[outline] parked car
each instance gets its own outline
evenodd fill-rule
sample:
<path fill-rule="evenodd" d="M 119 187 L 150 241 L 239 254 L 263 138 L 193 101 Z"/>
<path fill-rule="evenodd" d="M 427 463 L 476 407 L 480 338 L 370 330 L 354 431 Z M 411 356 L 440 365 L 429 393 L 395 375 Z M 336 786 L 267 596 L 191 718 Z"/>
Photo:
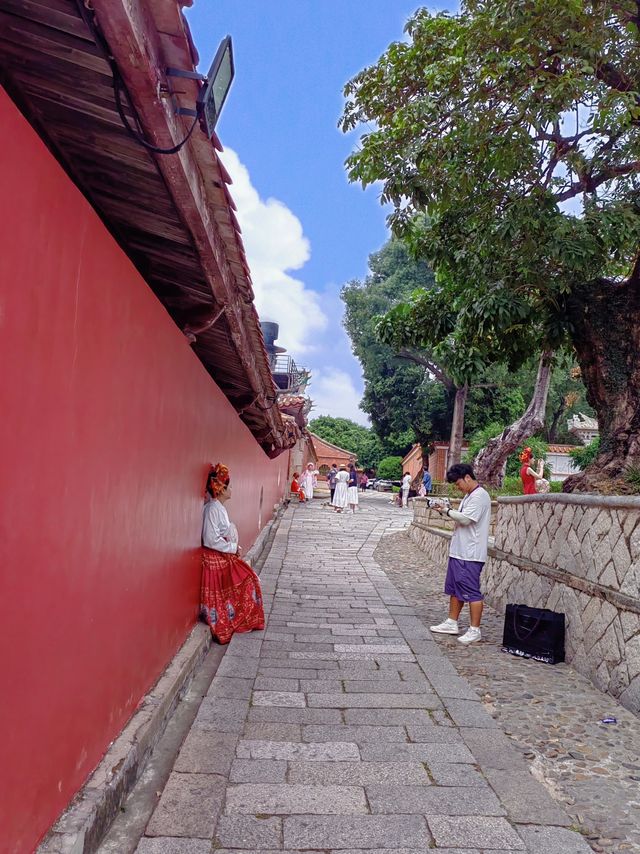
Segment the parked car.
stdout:
<path fill-rule="evenodd" d="M 393 487 L 401 487 L 401 480 L 395 480 L 377 479 L 374 483 L 374 489 L 378 491 L 383 491 L 388 492 L 392 491 Z"/>
<path fill-rule="evenodd" d="M 377 491 L 392 491 L 392 481 L 387 480 L 378 478 L 374 481 L 373 485 L 373 489 Z"/>

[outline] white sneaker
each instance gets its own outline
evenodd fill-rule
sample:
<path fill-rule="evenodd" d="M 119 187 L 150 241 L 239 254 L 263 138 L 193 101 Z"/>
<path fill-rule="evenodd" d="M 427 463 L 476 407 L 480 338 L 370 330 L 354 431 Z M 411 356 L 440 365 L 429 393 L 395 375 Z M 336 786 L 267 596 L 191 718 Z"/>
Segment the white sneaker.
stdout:
<path fill-rule="evenodd" d="M 459 633 L 458 622 L 448 617 L 445 621 L 437 625 L 431 626 L 430 630 L 435 633 L 440 633 L 456 635 Z"/>
<path fill-rule="evenodd" d="M 480 628 L 474 627 L 469 627 L 465 634 L 458 638 L 459 643 L 468 644 L 482 640 L 481 639 L 481 632 Z"/>

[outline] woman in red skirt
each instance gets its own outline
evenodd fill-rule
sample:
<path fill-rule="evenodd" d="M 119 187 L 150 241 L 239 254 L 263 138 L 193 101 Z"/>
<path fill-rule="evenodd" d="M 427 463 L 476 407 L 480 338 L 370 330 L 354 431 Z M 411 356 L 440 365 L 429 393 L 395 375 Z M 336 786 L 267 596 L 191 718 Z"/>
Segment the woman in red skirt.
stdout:
<path fill-rule="evenodd" d="M 207 501 L 203 509 L 201 615 L 210 627 L 214 637 L 221 644 L 228 643 L 234 632 L 245 632 L 264 629 L 265 622 L 261 590 L 258 578 L 250 566 L 239 557 L 238 535 L 236 527 L 230 521 L 224 505 L 231 496 L 229 469 L 221 463 L 211 467 L 207 482 Z"/>

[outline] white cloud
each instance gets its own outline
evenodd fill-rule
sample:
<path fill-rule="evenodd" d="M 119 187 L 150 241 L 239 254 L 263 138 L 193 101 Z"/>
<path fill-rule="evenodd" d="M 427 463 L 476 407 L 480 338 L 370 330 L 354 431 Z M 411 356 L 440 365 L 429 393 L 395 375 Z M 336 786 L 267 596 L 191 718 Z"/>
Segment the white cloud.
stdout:
<path fill-rule="evenodd" d="M 310 257 L 310 244 L 304 235 L 301 222 L 282 202 L 272 198 L 263 201 L 253 186 L 247 169 L 233 150 L 227 148 L 221 157 L 233 180 L 231 192 L 238 209 L 237 213 L 253 281 L 257 309 L 261 319 L 279 323 L 280 331 L 277 343 L 295 354 L 311 351 L 318 334 L 326 328 L 328 320 L 320 305 L 319 294 L 305 287 L 303 282 L 289 275 L 289 271 L 300 269 Z"/>
<path fill-rule="evenodd" d="M 324 415 L 347 418 L 365 426 L 370 426 L 369 417 L 358 408 L 362 393 L 357 389 L 351 376 L 343 370 L 334 368 L 311 369 L 312 377 L 308 392 L 314 405 L 309 417 L 311 419 Z"/>

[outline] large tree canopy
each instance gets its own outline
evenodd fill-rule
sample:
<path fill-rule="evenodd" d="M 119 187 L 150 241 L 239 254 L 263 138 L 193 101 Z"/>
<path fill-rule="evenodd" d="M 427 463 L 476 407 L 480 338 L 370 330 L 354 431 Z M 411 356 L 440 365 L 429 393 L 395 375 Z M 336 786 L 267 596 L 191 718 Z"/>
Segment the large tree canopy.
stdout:
<path fill-rule="evenodd" d="M 450 408 L 447 391 L 441 383 L 429 381 L 428 364 L 437 373 L 440 368 L 425 358 L 421 364 L 399 356 L 392 348 L 380 342 L 375 332 L 376 320 L 400 300 L 407 299 L 417 288 L 430 288 L 434 280 L 433 273 L 425 263 L 412 260 L 403 244 L 398 241 L 392 241 L 369 257 L 369 275 L 363 280 L 353 280 L 343 287 L 341 294 L 345 307 L 344 325 L 351 341 L 353 351 L 362 366 L 365 388 L 362 407 L 370 416 L 374 428 L 389 454 L 404 454 L 415 440 L 425 444 L 433 439 L 448 435 L 450 423 Z M 408 354 L 415 358 L 422 358 L 417 354 Z"/>
<path fill-rule="evenodd" d="M 640 460 L 640 361 L 635 357 L 640 345 L 640 209 L 638 199 L 640 164 L 640 20 L 637 3 L 630 0 L 522 0 L 467 0 L 456 16 L 418 11 L 407 24 L 408 42 L 392 44 L 376 65 L 363 71 L 347 85 L 342 129 L 367 128 L 348 164 L 350 178 L 368 184 L 382 180 L 382 202 L 392 204 L 391 225 L 437 270 L 437 285 L 417 298 L 405 322 L 417 335 L 426 328 L 446 342 L 454 372 L 466 377 L 489 359 L 502 359 L 515 366 L 537 350 L 574 346 L 589 399 L 598 416 L 602 434 L 601 454 L 583 478 L 568 485 L 597 488 Z"/>

